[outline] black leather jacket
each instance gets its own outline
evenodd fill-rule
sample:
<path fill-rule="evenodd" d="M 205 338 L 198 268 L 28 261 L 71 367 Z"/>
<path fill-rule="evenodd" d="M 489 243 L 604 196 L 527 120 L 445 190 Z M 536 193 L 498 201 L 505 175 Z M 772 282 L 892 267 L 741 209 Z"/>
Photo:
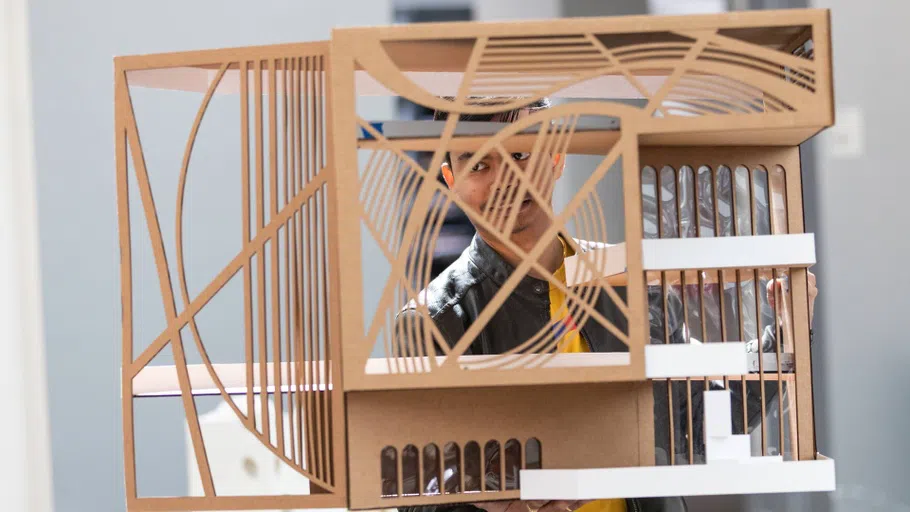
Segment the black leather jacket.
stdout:
<path fill-rule="evenodd" d="M 454 344 L 491 300 L 513 271 L 512 267 L 476 234 L 471 244 L 458 259 L 429 284 L 422 297 L 426 301 L 431 317 L 449 343 Z M 507 299 L 465 353 L 466 355 L 497 354 L 513 348 L 517 342 L 531 337 L 550 321 L 549 286 L 547 282 L 527 275 Z M 581 333 L 592 352 L 628 352 L 628 347 L 597 322 L 589 321 L 580 326 Z M 627 320 L 605 292 L 596 298 L 595 308 L 622 331 L 627 331 Z M 583 252 L 603 244 L 577 241 Z M 406 309 L 401 315 L 416 314 L 413 310 Z M 616 290 L 623 299 L 626 291 L 620 288 Z"/>
<path fill-rule="evenodd" d="M 431 317 L 449 344 L 454 345 L 497 292 L 514 269 L 479 236 L 475 236 L 471 244 L 458 259 L 429 284 L 421 298 L 425 300 Z M 497 354 L 514 348 L 516 342 L 533 336 L 550 321 L 549 286 L 546 282 L 526 275 L 464 354 Z M 669 421 L 668 390 L 665 382 L 655 382 L 655 431 L 657 464 L 669 464 Z M 686 412 L 687 390 L 684 384 L 673 388 L 676 459 L 679 463 L 687 463 L 687 426 L 688 416 Z M 597 321 L 589 321 L 579 326 L 582 336 L 592 352 L 623 352 L 629 349 Z M 650 309 L 652 342 L 663 343 L 667 337 L 664 328 L 663 296 L 660 287 L 650 287 L 648 294 Z M 666 299 L 670 343 L 685 342 L 685 326 L 683 306 L 678 296 L 671 295 Z M 646 512 L 687 510 L 683 498 L 627 499 L 627 510 Z M 627 320 L 604 291 L 596 299 L 596 307 L 601 314 L 621 330 L 626 330 Z M 701 428 L 703 381 L 693 382 L 692 396 L 693 439 L 704 439 Z M 403 507 L 406 512 L 470 512 L 478 510 L 470 505 Z M 412 305 L 401 312 L 399 320 L 418 317 Z M 704 460 L 704 442 L 693 447 L 694 458 Z M 734 429 L 742 431 L 742 414 L 734 416 Z M 595 243 L 577 241 L 582 251 L 597 247 Z M 731 390 L 734 402 L 741 400 L 741 392 Z M 617 294 L 625 299 L 625 288 L 616 288 Z M 759 415 L 760 406 L 752 405 L 749 410 Z M 763 345 L 773 342 L 766 331 Z"/>

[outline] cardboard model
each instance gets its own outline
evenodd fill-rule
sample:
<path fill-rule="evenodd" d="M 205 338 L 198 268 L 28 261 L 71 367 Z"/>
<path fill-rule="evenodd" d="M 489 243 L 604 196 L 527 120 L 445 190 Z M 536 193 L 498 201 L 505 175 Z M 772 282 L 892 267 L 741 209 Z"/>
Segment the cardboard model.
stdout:
<path fill-rule="evenodd" d="M 814 239 L 804 232 L 799 145 L 833 123 L 829 17 L 822 9 L 690 16 L 593 18 L 501 23 L 463 23 L 335 29 L 331 41 L 126 57 L 115 59 L 116 147 L 123 309 L 123 412 L 127 494 L 129 510 L 275 509 L 344 507 L 360 509 L 511 499 L 566 499 L 832 490 L 834 463 L 816 452 L 811 367 L 809 266 L 815 263 Z M 242 214 L 236 225 L 243 248 L 200 293 L 190 295 L 184 261 L 184 196 L 195 138 L 212 97 L 224 93 L 238 98 L 240 160 L 222 179 L 240 181 Z M 462 209 L 474 225 L 520 258 L 483 307 L 456 333 L 436 322 L 440 307 L 427 300 L 431 263 L 443 219 L 452 206 Z M 310 495 L 234 496 L 217 490 L 202 436 L 194 396 L 220 394 L 252 436 L 310 482 Z M 164 241 L 131 96 L 137 86 L 204 93 L 186 144 L 177 193 L 176 241 Z M 134 401 L 169 394 L 182 397 L 204 497 L 138 497 L 134 434 Z M 588 337 L 594 332 L 618 342 L 619 350 L 566 352 L 556 318 L 499 354 L 476 350 L 498 320 L 497 312 L 533 281 L 534 293 L 561 292 L 568 315 Z M 213 365 L 205 348 L 220 341 L 201 337 L 195 318 L 232 278 L 243 283 L 243 360 Z M 133 237 L 150 237 L 167 326 L 155 339 L 134 340 Z M 437 179 L 450 154 L 464 155 L 463 169 L 491 158 L 490 199 L 480 208 Z M 388 94 L 449 115 L 439 122 L 387 122 L 358 116 L 357 99 Z M 590 155 L 600 162 L 574 186 L 561 210 L 551 206 L 553 167 L 565 163 L 565 155 Z M 538 245 L 522 249 L 511 238 L 525 200 L 551 220 Z M 622 234 L 608 234 L 600 183 L 621 176 Z M 381 256 L 389 269 L 374 312 L 365 311 L 363 263 Z M 540 257 L 560 234 L 570 251 L 563 278 L 540 263 Z M 463 119 L 520 109 L 546 96 L 555 104 L 502 124 Z M 129 183 L 135 180 L 143 223 L 131 226 Z M 149 365 L 161 351 L 172 351 L 174 366 Z M 187 365 L 186 347 L 198 349 L 203 364 Z M 361 249 L 369 237 L 382 256 Z"/>

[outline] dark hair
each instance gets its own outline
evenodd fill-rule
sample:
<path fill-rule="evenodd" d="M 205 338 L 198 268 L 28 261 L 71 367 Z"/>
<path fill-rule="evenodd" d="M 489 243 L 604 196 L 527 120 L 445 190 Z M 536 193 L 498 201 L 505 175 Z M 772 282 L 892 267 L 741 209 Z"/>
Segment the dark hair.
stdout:
<path fill-rule="evenodd" d="M 465 121 L 496 122 L 504 122 L 509 123 L 513 122 L 517 119 L 521 112 L 526 111 L 532 113 L 551 107 L 548 97 L 543 97 L 521 107 L 506 111 L 483 114 L 461 114 L 458 120 Z M 479 104 L 487 106 L 505 104 L 521 99 L 517 97 L 484 97 L 474 104 Z M 433 121 L 440 121 L 448 119 L 449 112 L 436 110 L 433 116 Z M 444 162 L 451 162 L 448 150 L 445 155 Z M 445 97 L 446 100 L 453 101 L 452 97 Z"/>
<path fill-rule="evenodd" d="M 517 119 L 518 115 L 523 111 L 536 112 L 550 107 L 550 101 L 546 96 L 519 108 L 506 111 L 483 114 L 461 114 L 459 119 L 465 121 L 511 122 Z M 481 99 L 477 104 L 488 106 L 504 104 L 520 99 L 516 97 L 486 97 Z M 433 120 L 438 121 L 448 119 L 449 112 L 437 110 L 434 111 Z M 444 99 L 451 101 L 454 98 L 446 97 Z"/>

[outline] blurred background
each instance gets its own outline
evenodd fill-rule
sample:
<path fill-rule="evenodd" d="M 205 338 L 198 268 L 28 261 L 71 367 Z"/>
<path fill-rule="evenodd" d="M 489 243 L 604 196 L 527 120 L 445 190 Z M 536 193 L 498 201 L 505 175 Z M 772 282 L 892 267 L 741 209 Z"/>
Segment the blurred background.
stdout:
<path fill-rule="evenodd" d="M 117 511 L 125 509 L 120 403 L 120 293 L 113 134 L 113 56 L 326 39 L 332 27 L 437 21 L 545 19 L 563 17 L 717 12 L 735 10 L 819 7 L 832 9 L 837 125 L 802 148 L 807 230 L 817 235 L 819 264 L 815 268 L 820 293 L 816 308 L 814 356 L 815 396 L 819 451 L 836 459 L 838 490 L 831 494 L 692 498 L 690 510 L 764 510 L 910 511 L 910 443 L 910 402 L 906 378 L 910 349 L 904 342 L 903 317 L 909 306 L 910 273 L 904 259 L 910 250 L 910 239 L 899 226 L 908 220 L 906 195 L 910 187 L 910 174 L 905 171 L 903 114 L 910 114 L 905 92 L 910 86 L 910 72 L 902 71 L 910 38 L 906 28 L 910 4 L 893 0 L 422 0 L 334 0 L 330 2 L 212 0 L 139 2 L 34 0 L 28 3 L 40 252 L 54 507 L 60 512 Z M 188 468 L 181 407 L 178 399 L 137 409 L 137 437 L 152 436 L 136 450 L 141 466 L 140 493 L 155 495 L 189 492 L 193 475 Z M 139 127 L 153 126 L 143 140 L 150 168 L 179 165 L 181 151 L 156 152 L 156 148 L 181 147 L 186 135 L 153 128 L 170 113 L 157 109 L 153 92 L 136 98 Z M 199 153 L 228 165 L 237 158 L 232 129 L 219 134 L 217 117 L 206 121 L 211 138 Z M 368 107 L 374 116 L 423 118 L 428 114 L 381 98 Z M 445 230 L 455 246 L 471 235 L 471 226 L 455 214 Z M 188 211 L 198 222 L 234 213 L 225 205 Z M 201 242 L 193 256 L 202 260 L 232 249 Z M 216 166 L 197 178 L 196 189 L 218 188 Z M 155 300 L 155 279 L 152 270 L 136 279 Z M 210 318 L 211 329 L 235 330 L 232 319 Z M 140 320 L 147 334 L 161 329 L 155 315 Z M 201 411 L 217 415 L 215 398 Z"/>

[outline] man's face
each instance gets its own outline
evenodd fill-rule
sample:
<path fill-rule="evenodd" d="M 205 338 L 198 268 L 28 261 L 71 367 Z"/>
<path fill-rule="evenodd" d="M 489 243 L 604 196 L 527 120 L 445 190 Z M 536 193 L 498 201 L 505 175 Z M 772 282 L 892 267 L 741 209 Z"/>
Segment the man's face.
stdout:
<path fill-rule="evenodd" d="M 551 155 L 541 154 L 534 158 L 527 152 L 507 154 L 511 164 L 497 152 L 488 154 L 469 167 L 474 153 L 451 153 L 452 191 L 477 214 L 485 217 L 501 234 L 512 222 L 510 237 L 533 228 L 537 232 L 549 225 L 550 220 L 545 211 L 551 209 L 553 185 L 559 174 L 559 167 Z M 530 180 L 532 169 L 529 165 L 532 161 L 538 179 Z M 480 226 L 476 226 L 479 231 L 489 231 Z M 522 181 L 525 192 L 521 195 Z M 536 194 L 531 194 L 532 187 Z"/>

